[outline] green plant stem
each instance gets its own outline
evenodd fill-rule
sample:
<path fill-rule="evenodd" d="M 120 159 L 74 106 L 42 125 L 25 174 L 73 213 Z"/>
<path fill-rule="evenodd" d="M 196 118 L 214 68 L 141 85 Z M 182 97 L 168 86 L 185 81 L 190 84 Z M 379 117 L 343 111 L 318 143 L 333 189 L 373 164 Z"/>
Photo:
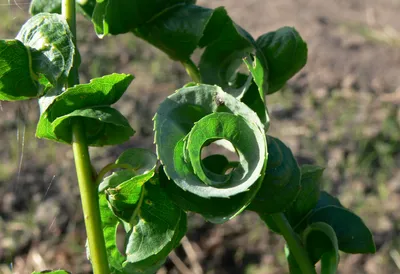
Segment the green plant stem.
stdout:
<path fill-rule="evenodd" d="M 184 67 L 186 71 L 193 81 L 197 83 L 201 83 L 201 76 L 199 71 L 197 67 L 193 62 L 191 59 L 186 60 L 188 61 L 183 61 L 181 62 Z"/>
<path fill-rule="evenodd" d="M 94 182 L 88 147 L 86 143 L 86 137 L 84 133 L 83 124 L 75 120 L 72 126 L 73 132 L 73 144 L 72 142 L 76 169 L 82 203 L 84 218 L 88 241 L 90 252 L 90 256 L 94 274 L 108 274 L 110 273 L 109 269 L 104 237 L 102 228 L 99 204 L 97 186 Z"/>
<path fill-rule="evenodd" d="M 72 34 L 72 39 L 75 46 L 75 53 L 74 57 L 73 66 L 70 71 L 68 78 L 68 86 L 71 87 L 79 83 L 79 78 L 78 69 L 76 65 L 77 63 L 77 57 L 79 53 L 78 50 L 76 40 L 76 1 L 74 0 L 62 0 L 62 13 L 68 24 L 71 32 Z"/>
<path fill-rule="evenodd" d="M 316 270 L 311 262 L 308 257 L 307 252 L 300 241 L 299 237 L 293 230 L 291 226 L 283 213 L 272 214 L 272 217 L 281 232 L 287 243 L 288 247 L 290 251 L 293 255 L 303 274 L 316 274 Z"/>
<path fill-rule="evenodd" d="M 110 274 L 107 255 L 102 227 L 100 212 L 97 186 L 94 181 L 88 147 L 82 122 L 78 120 L 74 120 L 72 126 L 72 130 L 73 140 L 72 144 L 78 181 L 87 235 L 92 265 L 94 274 Z M 73 39 L 76 51 L 78 52 L 76 44 L 76 19 L 75 0 L 62 0 L 62 13 L 68 24 L 73 35 Z M 77 63 L 76 58 L 77 54 L 75 54 L 74 63 L 68 78 L 67 87 L 73 86 L 79 83 Z"/>

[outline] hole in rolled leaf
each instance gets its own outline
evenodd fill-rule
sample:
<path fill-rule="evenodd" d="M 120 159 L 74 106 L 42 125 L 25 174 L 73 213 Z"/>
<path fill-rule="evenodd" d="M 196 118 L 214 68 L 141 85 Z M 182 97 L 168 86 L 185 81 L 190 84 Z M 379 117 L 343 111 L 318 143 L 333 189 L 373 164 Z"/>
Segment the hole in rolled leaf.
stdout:
<path fill-rule="evenodd" d="M 124 256 L 126 255 L 125 250 L 125 243 L 127 234 L 122 223 L 120 222 L 117 227 L 116 234 L 116 244 L 119 252 Z"/>
<path fill-rule="evenodd" d="M 209 145 L 203 147 L 201 152 L 201 156 L 203 164 L 208 170 L 214 173 L 222 175 L 226 175 L 230 174 L 234 170 L 237 165 L 239 161 L 239 157 L 233 145 L 230 141 L 223 139 L 211 142 Z"/>

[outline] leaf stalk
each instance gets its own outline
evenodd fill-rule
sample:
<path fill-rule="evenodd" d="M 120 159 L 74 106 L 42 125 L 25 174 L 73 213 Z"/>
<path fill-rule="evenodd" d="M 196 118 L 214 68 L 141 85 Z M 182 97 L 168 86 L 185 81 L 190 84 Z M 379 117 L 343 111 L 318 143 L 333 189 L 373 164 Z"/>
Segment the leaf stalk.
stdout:
<path fill-rule="evenodd" d="M 181 63 L 184 67 L 187 73 L 193 81 L 197 83 L 201 83 L 201 76 L 199 70 L 192 60 L 190 59 L 189 59 L 185 61 L 181 61 Z"/>

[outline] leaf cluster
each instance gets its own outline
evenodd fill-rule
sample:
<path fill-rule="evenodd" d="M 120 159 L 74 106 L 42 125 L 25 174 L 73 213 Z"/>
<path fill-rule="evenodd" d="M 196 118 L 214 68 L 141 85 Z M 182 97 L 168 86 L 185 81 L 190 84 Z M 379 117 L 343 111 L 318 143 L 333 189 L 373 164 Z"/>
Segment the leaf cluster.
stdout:
<path fill-rule="evenodd" d="M 349 253 L 370 253 L 376 250 L 371 233 L 359 217 L 341 205 L 338 200 L 320 189 L 323 168 L 309 165 L 299 167 L 291 150 L 279 139 L 268 135 L 269 119 L 266 96 L 277 91 L 307 63 L 307 46 L 295 28 L 285 27 L 262 35 L 256 39 L 231 19 L 224 8 L 209 9 L 196 5 L 194 0 L 91 0 L 78 2 L 78 8 L 92 21 L 98 36 L 131 33 L 165 52 L 170 58 L 181 62 L 195 81 L 176 91 L 161 103 L 154 117 L 154 126 L 157 155 L 147 150 L 137 148 L 124 151 L 116 161 L 103 169 L 97 177 L 101 218 L 111 273 L 154 273 L 164 262 L 170 251 L 177 247 L 186 230 L 186 211 L 197 212 L 213 223 L 224 223 L 246 210 L 256 211 L 270 229 L 285 236 L 276 218 L 280 214 L 293 229 L 313 265 L 321 260 L 322 273 L 336 273 L 340 250 Z M 69 86 L 67 82 L 71 69 L 79 66 L 80 57 L 67 23 L 59 14 L 62 1 L 33 0 L 30 10 L 34 16 L 26 22 L 14 40 L 0 40 L 0 99 L 12 101 L 37 98 L 41 112 L 36 132 L 37 137 L 69 144 L 73 142 L 71 133 L 73 124 L 78 120 L 83 126 L 88 146 L 116 145 L 128 140 L 134 133 L 127 119 L 111 105 L 118 101 L 133 80 L 133 76 L 116 73 L 93 79 L 88 83 Z M 219 140 L 229 141 L 240 159 L 234 162 L 218 153 L 202 159 L 202 148 Z M 287 255 L 291 273 L 302 273 L 289 245 Z M 117 235 L 120 225 L 126 235 L 122 253 L 117 246 Z M 197 48 L 204 49 L 198 65 L 191 62 L 191 56 Z M 246 73 L 240 70 L 241 65 L 245 67 Z M 109 171 L 114 171 L 111 175 L 104 177 Z"/>

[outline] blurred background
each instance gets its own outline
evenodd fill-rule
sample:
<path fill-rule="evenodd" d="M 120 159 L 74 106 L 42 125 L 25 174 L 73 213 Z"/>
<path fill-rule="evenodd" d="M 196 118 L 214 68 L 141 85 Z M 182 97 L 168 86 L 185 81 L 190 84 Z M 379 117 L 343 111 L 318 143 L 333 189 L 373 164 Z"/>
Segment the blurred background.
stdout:
<path fill-rule="evenodd" d="M 400 19 L 400 0 L 249 0 L 245 1 L 223 0 L 199 0 L 197 4 L 212 7 L 225 6 L 233 19 L 256 37 L 285 25 L 294 26 L 308 43 L 309 61 L 305 68 L 292 79 L 282 91 L 266 97 L 271 117 L 271 134 L 283 140 L 292 150 L 300 164 L 310 163 L 325 166 L 323 188 L 340 197 L 343 204 L 361 216 L 373 233 L 377 247 L 377 253 L 372 255 L 342 255 L 340 265 L 340 273 L 364 273 L 373 274 L 400 273 Z M 39 116 L 37 102 L 33 100 L 19 103 L 0 102 L 0 273 L 30 273 L 35 269 L 65 268 L 74 273 L 91 273 L 85 254 L 85 234 L 71 147 L 34 138 L 35 127 Z M 97 169 L 114 160 L 127 147 L 143 147 L 153 149 L 152 117 L 158 105 L 164 98 L 189 81 L 180 64 L 170 61 L 166 55 L 131 35 L 122 35 L 99 40 L 89 22 L 79 15 L 78 42 L 82 57 L 81 82 L 113 72 L 131 73 L 137 76 L 117 107 L 126 116 L 137 133 L 129 142 L 118 147 L 90 149 L 94 164 Z M 159 273 L 203 273 L 272 274 L 287 273 L 283 239 L 269 232 L 254 213 L 246 213 L 222 225 L 214 226 L 195 214 L 189 216 L 189 231 L 181 246 L 173 253 Z M 29 17 L 29 0 L 0 0 L 0 39 L 14 38 L 22 25 Z"/>

